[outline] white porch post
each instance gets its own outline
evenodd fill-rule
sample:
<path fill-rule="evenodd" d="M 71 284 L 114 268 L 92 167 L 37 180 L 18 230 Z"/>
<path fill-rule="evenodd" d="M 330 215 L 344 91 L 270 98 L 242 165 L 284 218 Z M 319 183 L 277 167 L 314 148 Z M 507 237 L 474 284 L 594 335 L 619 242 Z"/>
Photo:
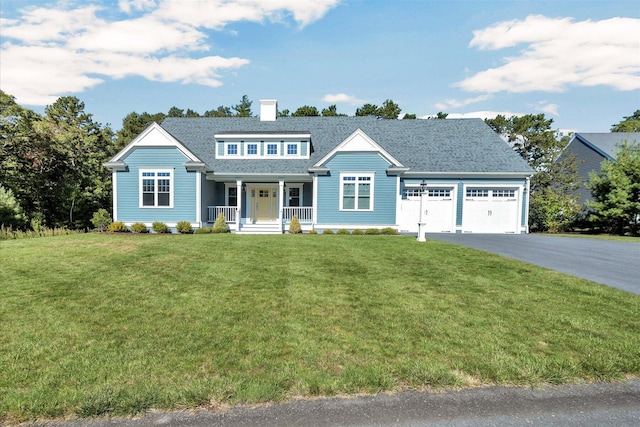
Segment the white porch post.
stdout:
<path fill-rule="evenodd" d="M 236 182 L 236 201 L 237 199 L 236 206 L 236 225 L 235 223 L 236 232 L 240 232 L 240 227 L 242 207 L 242 199 L 243 201 L 242 192 L 242 180 L 238 179 Z"/>
<path fill-rule="evenodd" d="M 279 214 L 278 223 L 281 230 L 283 230 L 283 218 L 284 196 L 284 180 L 279 180 Z"/>
<path fill-rule="evenodd" d="M 418 228 L 418 233 L 417 242 L 426 242 L 425 229 L 426 224 L 423 217 L 424 213 L 423 207 L 424 205 L 424 199 L 427 187 L 426 180 L 423 180 L 420 185 L 420 210 Z"/>

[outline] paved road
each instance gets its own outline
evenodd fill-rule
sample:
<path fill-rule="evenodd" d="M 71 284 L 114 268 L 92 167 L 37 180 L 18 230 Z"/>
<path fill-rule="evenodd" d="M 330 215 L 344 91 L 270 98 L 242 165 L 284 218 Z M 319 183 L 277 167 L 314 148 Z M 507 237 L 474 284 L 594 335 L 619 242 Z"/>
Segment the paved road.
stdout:
<path fill-rule="evenodd" d="M 615 241 L 585 238 L 564 237 L 532 234 L 526 235 L 482 234 L 446 234 L 427 234 L 427 238 L 444 241 L 483 250 L 534 264 L 621 289 L 633 293 L 640 294 L 640 243 L 623 241 Z"/>
<path fill-rule="evenodd" d="M 550 387 L 543 389 L 499 387 L 490 387 L 443 393 L 409 392 L 343 399 L 339 398 L 298 401 L 258 408 L 237 408 L 222 412 L 205 411 L 193 412 L 153 412 L 137 419 L 106 419 L 36 424 L 51 427 L 148 427 L 155 426 L 178 427 L 232 426 L 237 427 L 270 426 L 274 427 L 287 426 L 313 427 L 318 426 L 359 426 L 363 427 L 400 426 L 470 427 L 474 426 L 579 426 L 583 427 L 604 426 L 631 427 L 640 425 L 640 379 L 611 385 L 605 383 L 559 387 Z"/>

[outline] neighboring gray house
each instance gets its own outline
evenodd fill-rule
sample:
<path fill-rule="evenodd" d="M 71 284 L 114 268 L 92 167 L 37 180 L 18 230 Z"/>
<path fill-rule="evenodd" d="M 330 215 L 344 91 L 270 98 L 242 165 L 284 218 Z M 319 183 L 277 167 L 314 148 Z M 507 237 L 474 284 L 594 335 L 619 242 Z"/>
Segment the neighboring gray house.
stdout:
<path fill-rule="evenodd" d="M 584 184 L 575 192 L 580 196 L 579 203 L 583 204 L 592 199 L 590 190 L 586 186 L 591 172 L 599 172 L 601 168 L 601 163 L 605 160 L 615 160 L 616 145 L 624 141 L 640 141 L 640 132 L 630 133 L 576 133 L 571 140 L 558 160 L 562 160 L 572 155 L 576 156 L 578 164 L 578 175 L 584 180 Z"/>
<path fill-rule="evenodd" d="M 141 221 L 149 226 L 157 220 L 173 228 L 178 221 L 189 221 L 194 228 L 210 225 L 223 213 L 233 232 L 248 233 L 283 232 L 295 214 L 305 230 L 385 228 L 391 227 L 403 232 L 417 232 L 419 222 L 425 223 L 426 232 L 470 233 L 527 233 L 529 179 L 533 172 L 526 162 L 480 119 L 412 120 L 378 120 L 372 117 L 278 117 L 276 100 L 262 100 L 259 118 L 168 118 L 160 125 L 154 123 L 104 165 L 113 172 L 113 218 L 128 225 Z"/>

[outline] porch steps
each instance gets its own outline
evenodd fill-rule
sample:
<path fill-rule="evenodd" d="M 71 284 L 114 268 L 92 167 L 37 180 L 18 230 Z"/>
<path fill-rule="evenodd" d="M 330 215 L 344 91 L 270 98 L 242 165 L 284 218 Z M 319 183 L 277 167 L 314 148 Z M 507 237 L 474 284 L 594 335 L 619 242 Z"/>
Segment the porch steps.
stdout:
<path fill-rule="evenodd" d="M 277 224 L 242 224 L 240 230 L 235 233 L 239 234 L 282 234 L 282 228 Z"/>

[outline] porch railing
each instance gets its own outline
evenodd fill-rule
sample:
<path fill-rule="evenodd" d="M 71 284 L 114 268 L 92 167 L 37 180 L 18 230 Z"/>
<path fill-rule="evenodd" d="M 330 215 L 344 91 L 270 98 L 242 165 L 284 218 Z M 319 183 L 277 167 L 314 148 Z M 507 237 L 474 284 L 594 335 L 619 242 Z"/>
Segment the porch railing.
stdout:
<path fill-rule="evenodd" d="M 215 222 L 215 221 L 219 214 L 223 214 L 227 222 L 236 223 L 236 210 L 237 210 L 236 206 L 208 206 L 208 222 Z"/>
<path fill-rule="evenodd" d="M 297 216 L 299 221 L 302 223 L 313 223 L 313 207 L 283 207 L 283 220 L 285 223 L 290 222 L 293 216 Z"/>

